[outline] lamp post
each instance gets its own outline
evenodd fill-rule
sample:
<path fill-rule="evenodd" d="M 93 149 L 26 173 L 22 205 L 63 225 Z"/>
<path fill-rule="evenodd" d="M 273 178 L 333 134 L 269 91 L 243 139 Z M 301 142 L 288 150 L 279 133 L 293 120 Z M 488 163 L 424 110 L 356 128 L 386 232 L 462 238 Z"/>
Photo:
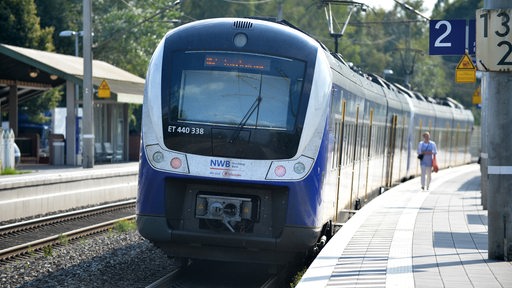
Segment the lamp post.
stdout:
<path fill-rule="evenodd" d="M 78 31 L 80 32 L 69 30 L 64 30 L 66 31 L 61 31 L 59 34 L 60 37 L 75 37 L 75 56 L 78 57 L 79 55 L 78 39 L 80 35 L 81 36 L 83 37 L 83 31 Z M 78 84 L 75 84 L 75 98 L 77 102 L 78 100 Z"/>
<path fill-rule="evenodd" d="M 80 32 L 69 30 L 64 30 L 66 31 L 61 31 L 59 34 L 60 37 L 75 37 L 75 56 L 78 57 L 79 55 L 78 39 L 80 35 L 81 36 L 83 37 L 83 31 L 78 31 Z M 77 102 L 78 100 L 78 84 L 75 84 L 75 98 Z"/>
<path fill-rule="evenodd" d="M 78 38 L 79 36 L 83 36 L 83 31 L 76 32 L 78 31 L 64 30 L 66 31 L 61 31 L 59 34 L 60 37 L 75 37 L 75 56 L 79 56 L 78 53 L 79 53 L 78 44 Z"/>

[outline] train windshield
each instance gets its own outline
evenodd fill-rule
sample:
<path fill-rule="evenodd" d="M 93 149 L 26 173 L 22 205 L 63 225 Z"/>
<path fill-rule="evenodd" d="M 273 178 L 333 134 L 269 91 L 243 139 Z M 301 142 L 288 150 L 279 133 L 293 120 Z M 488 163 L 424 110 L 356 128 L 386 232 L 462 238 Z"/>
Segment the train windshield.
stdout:
<path fill-rule="evenodd" d="M 254 127 L 292 130 L 297 114 L 292 112 L 297 109 L 290 101 L 290 97 L 283 97 L 283 95 L 290 95 L 290 79 L 268 75 L 247 73 L 235 71 L 209 71 L 192 70 L 183 72 L 178 110 L 178 121 L 217 124 L 233 126 Z"/>
<path fill-rule="evenodd" d="M 191 153 L 215 156 L 266 159 L 288 157 L 295 155 L 300 134 L 297 128 L 303 121 L 300 111 L 304 102 L 301 96 L 304 83 L 305 63 L 301 61 L 260 55 L 222 52 L 175 52 L 171 58 L 172 68 L 168 71 L 164 68 L 164 80 L 166 72 L 170 74 L 170 86 L 162 103 L 164 110 L 164 131 L 166 144 L 169 148 Z"/>

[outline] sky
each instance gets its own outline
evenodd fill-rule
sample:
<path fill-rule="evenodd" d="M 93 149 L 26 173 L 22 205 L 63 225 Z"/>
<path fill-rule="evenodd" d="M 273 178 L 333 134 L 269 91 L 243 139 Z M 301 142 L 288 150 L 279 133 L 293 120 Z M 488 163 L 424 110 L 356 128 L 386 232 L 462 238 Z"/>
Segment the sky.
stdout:
<path fill-rule="evenodd" d="M 371 7 L 390 9 L 394 7 L 395 1 L 393 0 L 362 0 L 364 1 L 359 1 L 367 4 Z M 428 10 L 424 14 L 429 17 L 431 16 L 431 12 L 437 0 L 424 0 L 423 3 L 423 7 Z M 401 0 L 397 1 L 403 2 L 405 2 Z"/>

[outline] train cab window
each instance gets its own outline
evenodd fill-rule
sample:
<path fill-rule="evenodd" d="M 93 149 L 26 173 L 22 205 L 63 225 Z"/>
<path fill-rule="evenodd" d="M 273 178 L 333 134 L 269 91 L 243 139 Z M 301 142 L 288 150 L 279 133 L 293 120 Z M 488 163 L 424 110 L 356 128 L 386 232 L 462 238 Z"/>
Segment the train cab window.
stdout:
<path fill-rule="evenodd" d="M 292 108 L 290 98 L 281 95 L 290 95 L 290 79 L 267 75 L 227 71 L 203 71 L 192 70 L 183 72 L 181 91 L 179 102 L 177 120 L 185 122 L 194 122 L 211 123 L 236 126 L 243 124 L 247 127 L 260 127 L 288 130 L 292 129 L 295 121 Z M 282 113 L 286 110 L 290 113 Z"/>
<path fill-rule="evenodd" d="M 184 68 L 172 71 L 171 79 L 170 120 L 186 122 L 197 122 L 233 126 L 244 125 L 244 127 L 262 127 L 266 128 L 292 130 L 297 119 L 300 99 L 306 65 L 303 62 L 265 56 L 214 52 L 190 52 L 175 56 L 172 60 L 181 64 L 176 66 Z"/>
<path fill-rule="evenodd" d="M 305 86 L 306 63 L 302 61 L 257 54 L 225 52 L 199 51 L 186 52 L 176 51 L 164 57 L 163 73 L 162 101 L 164 136 L 165 143 L 168 148 L 184 152 L 205 155 L 262 159 L 289 158 L 294 156 L 298 147 L 302 125 L 304 121 L 308 98 L 303 90 Z"/>

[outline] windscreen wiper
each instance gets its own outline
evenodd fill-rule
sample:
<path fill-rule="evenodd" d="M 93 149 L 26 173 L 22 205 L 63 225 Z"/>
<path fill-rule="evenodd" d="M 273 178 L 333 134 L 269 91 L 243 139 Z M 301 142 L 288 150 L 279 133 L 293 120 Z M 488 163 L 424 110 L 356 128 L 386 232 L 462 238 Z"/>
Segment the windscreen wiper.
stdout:
<path fill-rule="evenodd" d="M 255 100 L 240 122 L 237 126 L 238 127 L 229 140 L 228 143 L 232 143 L 236 140 L 237 140 L 239 136 L 241 131 L 245 126 L 247 122 L 255 111 L 258 109 L 260 104 L 262 100 L 261 93 Z"/>

